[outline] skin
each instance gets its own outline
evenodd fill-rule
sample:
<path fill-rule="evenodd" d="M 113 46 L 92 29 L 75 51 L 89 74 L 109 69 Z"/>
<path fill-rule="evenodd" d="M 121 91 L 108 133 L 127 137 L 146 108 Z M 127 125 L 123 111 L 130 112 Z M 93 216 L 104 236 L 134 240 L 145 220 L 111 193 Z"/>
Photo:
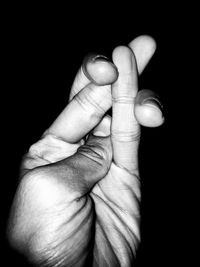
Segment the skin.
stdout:
<path fill-rule="evenodd" d="M 131 266 L 140 240 L 139 222 L 140 218 L 139 206 L 140 198 L 140 180 L 138 166 L 138 148 L 140 136 L 140 124 L 153 127 L 163 124 L 162 113 L 158 105 L 154 105 L 156 97 L 151 91 L 145 91 L 138 96 L 138 73 L 142 72 L 155 51 L 155 42 L 150 36 L 140 36 L 134 40 L 127 46 L 120 46 L 114 49 L 112 57 L 113 63 L 103 63 L 107 71 L 107 79 L 103 74 L 103 81 L 101 86 L 101 72 L 96 64 L 93 69 L 90 61 L 84 61 L 75 78 L 71 91 L 68 105 L 49 128 L 44 133 L 41 139 L 30 147 L 29 151 L 23 160 L 21 180 L 12 207 L 8 228 L 8 237 L 12 246 L 27 256 L 29 260 L 39 266 L 91 266 Z M 112 107 L 112 118 L 104 114 Z M 99 77 L 98 82 L 91 82 L 90 78 Z"/>
<path fill-rule="evenodd" d="M 118 71 L 115 65 L 111 63 L 107 57 L 98 55 L 90 54 L 88 55 L 87 55 L 83 62 L 82 68 L 85 75 L 91 82 L 97 85 L 105 85 L 114 83 L 117 80 L 118 76 Z"/>

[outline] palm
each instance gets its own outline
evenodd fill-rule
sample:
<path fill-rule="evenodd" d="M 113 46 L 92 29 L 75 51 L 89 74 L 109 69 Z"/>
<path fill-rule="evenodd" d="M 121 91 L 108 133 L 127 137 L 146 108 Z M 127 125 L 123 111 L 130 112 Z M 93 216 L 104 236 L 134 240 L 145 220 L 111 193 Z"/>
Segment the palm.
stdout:
<path fill-rule="evenodd" d="M 139 197 L 139 182 L 137 177 L 118 167 L 112 162 L 109 172 L 104 178 L 95 185 L 90 195 L 94 201 L 95 205 L 96 219 L 95 223 L 96 229 L 94 255 L 98 262 L 104 260 L 109 261 L 108 255 L 110 255 L 110 262 L 118 261 L 115 255 L 120 258 L 124 257 L 130 260 L 129 254 L 135 254 L 135 249 L 138 243 L 139 235 L 138 221 L 139 217 L 138 201 Z M 132 250 L 132 251 L 124 249 L 127 245 L 127 242 Z"/>
<path fill-rule="evenodd" d="M 138 202 L 140 197 L 139 182 L 137 173 L 131 174 L 129 171 L 119 167 L 112 161 L 108 173 L 97 183 L 95 185 L 89 193 L 81 197 L 81 201 L 77 202 L 75 201 L 71 203 L 71 213 L 69 217 L 69 207 L 67 209 L 68 212 L 61 215 L 56 219 L 57 221 L 56 232 L 60 227 L 60 225 L 65 225 L 61 233 L 66 232 L 66 236 L 62 236 L 61 241 L 64 239 L 68 243 L 74 242 L 68 236 L 67 232 L 76 232 L 78 241 L 84 238 L 85 242 L 85 245 L 79 247 L 80 251 L 82 250 L 83 255 L 88 255 L 85 251 L 85 246 L 91 248 L 89 249 L 100 266 L 107 266 L 104 261 L 117 262 L 116 254 L 120 258 L 124 257 L 130 260 L 134 253 L 139 240 L 139 211 Z M 39 179 L 42 175 L 47 177 L 48 180 L 52 179 L 56 181 L 60 181 L 61 166 L 56 172 L 53 164 L 50 170 L 50 165 L 45 165 L 42 169 L 41 173 L 37 171 L 37 179 Z M 63 203 L 67 203 L 69 200 L 68 198 L 71 193 L 69 184 L 64 182 L 60 188 L 60 183 L 56 182 L 54 186 L 59 190 L 59 195 L 61 198 Z M 73 144 L 66 144 L 68 148 L 68 154 L 64 155 L 55 154 L 50 156 L 59 159 L 63 157 L 65 161 L 75 154 L 76 150 Z M 56 205 L 52 208 L 51 206 L 52 212 L 58 210 L 60 206 Z M 32 175 L 35 169 L 33 169 L 26 175 Z M 71 226 L 66 227 L 68 221 L 72 221 Z M 95 225 L 95 236 L 92 236 L 93 232 L 92 229 Z M 37 163 L 36 167 L 43 165 L 41 161 Z M 64 255 L 67 250 L 66 246 L 61 254 Z M 90 242 L 94 237 L 94 243 L 92 247 Z M 129 249 L 126 248 L 128 243 Z M 127 262 L 125 266 L 129 266 Z M 77 227 L 78 224 L 82 227 Z"/>
<path fill-rule="evenodd" d="M 139 195 L 139 181 L 137 175 L 131 175 L 128 171 L 123 169 L 119 167 L 112 161 L 110 169 L 107 175 L 95 185 L 90 194 L 93 199 L 95 203 L 95 211 L 99 217 L 101 213 L 106 206 L 110 208 L 110 212 L 112 210 L 117 213 L 125 213 L 123 214 L 134 213 L 137 217 L 138 211 L 137 207 L 140 196 Z M 131 207 L 129 206 L 131 202 Z"/>

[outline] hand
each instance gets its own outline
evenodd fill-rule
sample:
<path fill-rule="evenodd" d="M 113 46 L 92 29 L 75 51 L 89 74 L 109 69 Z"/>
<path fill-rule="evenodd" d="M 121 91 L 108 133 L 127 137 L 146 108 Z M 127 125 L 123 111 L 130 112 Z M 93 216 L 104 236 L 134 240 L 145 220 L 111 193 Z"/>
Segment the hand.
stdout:
<path fill-rule="evenodd" d="M 84 68 L 80 68 L 72 87 L 69 104 L 36 144 L 32 145 L 24 159 L 22 166 L 22 178 L 14 200 L 8 230 L 10 242 L 36 264 L 44 266 L 84 266 L 90 256 L 94 266 L 130 266 L 140 238 L 139 227 L 139 217 L 140 185 L 137 154 L 140 134 L 139 123 L 148 126 L 157 126 L 163 123 L 162 113 L 158 106 L 156 96 L 150 91 L 142 91 L 138 94 L 137 70 L 140 74 L 155 51 L 155 43 L 150 37 L 138 37 L 130 43 L 129 47 L 117 47 L 113 52 L 113 61 L 115 66 L 100 59 L 94 62 L 90 60 L 84 61 Z M 112 118 L 104 114 L 112 106 Z"/>

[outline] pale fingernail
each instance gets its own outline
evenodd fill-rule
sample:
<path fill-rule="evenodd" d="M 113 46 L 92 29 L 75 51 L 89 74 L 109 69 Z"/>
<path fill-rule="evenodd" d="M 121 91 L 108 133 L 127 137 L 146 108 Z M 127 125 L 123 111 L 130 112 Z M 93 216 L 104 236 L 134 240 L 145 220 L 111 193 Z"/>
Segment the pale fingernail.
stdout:
<path fill-rule="evenodd" d="M 109 136 L 107 134 L 101 131 L 94 131 L 92 134 L 95 136 L 104 137 Z"/>
<path fill-rule="evenodd" d="M 108 127 L 104 124 L 101 123 L 100 125 L 96 127 L 97 128 L 93 130 L 92 134 L 96 136 L 100 136 L 105 137 L 110 135 L 110 126 Z M 104 122 L 105 124 L 105 121 Z"/>
<path fill-rule="evenodd" d="M 108 116 L 105 116 L 98 126 L 93 130 L 93 135 L 98 136 L 103 136 L 105 137 L 110 135 L 111 120 L 110 116 L 106 115 Z"/>
<path fill-rule="evenodd" d="M 110 59 L 109 61 L 109 58 L 103 55 L 99 55 L 94 53 L 88 53 L 90 54 L 86 55 L 83 61 L 83 66 L 84 70 L 88 71 L 87 70 L 87 64 L 90 63 L 103 62 L 103 63 L 107 62 L 113 64 L 114 66 L 115 68 L 115 66 L 111 61 Z"/>
<path fill-rule="evenodd" d="M 108 57 L 107 57 L 103 55 L 96 55 L 92 56 L 90 60 L 93 62 L 95 61 L 99 61 L 110 62 L 111 64 L 111 62 Z"/>
<path fill-rule="evenodd" d="M 144 101 L 140 104 L 145 105 L 150 105 L 159 109 L 163 112 L 163 105 L 160 100 L 160 99 L 152 97 L 144 99 Z"/>

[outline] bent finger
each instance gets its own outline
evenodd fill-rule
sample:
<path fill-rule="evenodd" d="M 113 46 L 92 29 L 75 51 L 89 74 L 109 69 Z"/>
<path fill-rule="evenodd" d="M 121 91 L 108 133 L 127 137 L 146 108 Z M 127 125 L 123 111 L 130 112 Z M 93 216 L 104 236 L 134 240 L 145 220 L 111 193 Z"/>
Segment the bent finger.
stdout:
<path fill-rule="evenodd" d="M 102 55 L 92 54 L 92 53 L 87 55 L 84 59 L 81 67 L 78 72 L 76 76 L 70 93 L 69 100 L 70 100 L 83 88 L 91 82 L 97 85 L 107 85 L 112 83 L 116 80 L 118 76 L 118 72 L 116 66 L 106 57 Z"/>
<path fill-rule="evenodd" d="M 75 96 L 69 103 L 54 122 L 44 134 L 44 135 L 48 135 L 48 134 L 56 136 L 58 138 L 60 138 L 69 143 L 74 143 L 78 142 L 85 136 L 100 122 L 102 118 L 111 106 L 111 93 L 109 85 L 103 86 L 98 86 L 90 83 Z"/>
<path fill-rule="evenodd" d="M 157 127 L 163 124 L 164 122 L 163 110 L 163 106 L 160 99 L 158 95 L 153 92 L 153 91 L 145 89 L 138 92 L 135 102 L 135 116 L 140 125 L 142 125 L 148 127 Z"/>
<path fill-rule="evenodd" d="M 150 36 L 146 35 L 141 35 L 132 40 L 129 44 L 129 46 L 132 50 L 135 55 L 137 63 L 138 73 L 141 74 L 152 57 L 156 49 L 156 43 L 154 39 Z M 92 81 L 88 78 L 88 77 L 83 70 L 82 66 L 78 71 L 72 86 L 69 99 L 70 100 L 83 88 Z M 98 56 L 100 59 L 101 57 L 105 58 L 105 56 Z M 87 60 L 87 55 L 84 61 Z"/>

